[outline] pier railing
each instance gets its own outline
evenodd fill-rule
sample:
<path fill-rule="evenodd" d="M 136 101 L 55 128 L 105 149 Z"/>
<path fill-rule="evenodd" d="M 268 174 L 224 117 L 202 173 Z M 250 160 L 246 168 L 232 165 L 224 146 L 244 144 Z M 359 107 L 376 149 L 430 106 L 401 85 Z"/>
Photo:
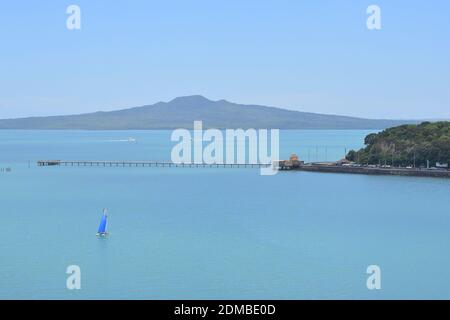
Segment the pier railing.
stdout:
<path fill-rule="evenodd" d="M 219 168 L 257 168 L 272 167 L 271 163 L 267 164 L 259 163 L 179 163 L 168 161 L 108 161 L 76 160 L 40 160 L 36 162 L 38 166 L 83 166 L 94 167 L 92 166 L 101 167 L 181 167 L 198 168 L 202 167 Z"/>

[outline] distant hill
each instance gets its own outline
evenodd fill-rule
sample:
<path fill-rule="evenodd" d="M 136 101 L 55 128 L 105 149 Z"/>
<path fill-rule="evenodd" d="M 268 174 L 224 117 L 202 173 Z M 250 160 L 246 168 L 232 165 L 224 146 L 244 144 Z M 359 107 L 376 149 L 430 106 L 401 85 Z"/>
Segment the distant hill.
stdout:
<path fill-rule="evenodd" d="M 155 104 L 114 111 L 61 116 L 35 117 L 0 120 L 0 129 L 80 129 L 99 130 L 154 129 L 192 128 L 194 120 L 202 120 L 204 127 L 225 128 L 265 128 L 294 129 L 381 129 L 407 123 L 415 123 L 419 121 L 366 119 L 361 118 L 294 111 L 279 108 L 256 105 L 245 105 L 229 102 L 225 100 L 212 101 L 202 96 L 193 96 L 179 97 L 169 102 L 160 102 Z"/>
<path fill-rule="evenodd" d="M 407 166 L 426 166 L 428 160 L 434 166 L 436 162 L 445 163 L 450 163 L 450 122 L 446 121 L 439 122 L 424 122 L 418 125 L 404 125 L 387 129 L 377 134 L 369 134 L 364 140 L 366 147 L 357 151 L 351 150 L 346 157 L 348 160 L 358 162 L 364 164 L 383 164 Z"/>

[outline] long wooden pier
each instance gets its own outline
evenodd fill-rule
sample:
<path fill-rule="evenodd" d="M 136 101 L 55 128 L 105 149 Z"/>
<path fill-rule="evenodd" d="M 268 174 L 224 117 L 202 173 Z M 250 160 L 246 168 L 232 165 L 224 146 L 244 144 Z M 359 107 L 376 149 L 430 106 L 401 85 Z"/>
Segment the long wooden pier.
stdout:
<path fill-rule="evenodd" d="M 215 163 L 211 164 L 207 163 L 177 163 L 169 161 L 111 161 L 73 160 L 40 160 L 36 162 L 38 166 L 62 166 L 105 167 L 178 167 L 201 168 L 209 167 L 210 168 L 258 168 L 271 167 L 273 164 L 251 163 Z"/>

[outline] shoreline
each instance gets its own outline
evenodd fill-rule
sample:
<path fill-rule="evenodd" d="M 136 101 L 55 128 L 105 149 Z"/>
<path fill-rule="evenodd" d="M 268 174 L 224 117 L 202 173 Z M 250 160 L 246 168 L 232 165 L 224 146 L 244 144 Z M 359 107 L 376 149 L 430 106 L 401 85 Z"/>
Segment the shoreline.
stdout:
<path fill-rule="evenodd" d="M 297 166 L 281 166 L 278 170 L 285 171 L 293 170 L 296 171 L 306 171 L 313 172 L 334 173 L 359 174 L 372 175 L 384 175 L 407 176 L 423 177 L 446 178 L 450 178 L 450 170 L 442 169 L 425 169 L 393 168 L 369 167 L 356 167 L 327 164 L 315 164 L 311 163 Z"/>

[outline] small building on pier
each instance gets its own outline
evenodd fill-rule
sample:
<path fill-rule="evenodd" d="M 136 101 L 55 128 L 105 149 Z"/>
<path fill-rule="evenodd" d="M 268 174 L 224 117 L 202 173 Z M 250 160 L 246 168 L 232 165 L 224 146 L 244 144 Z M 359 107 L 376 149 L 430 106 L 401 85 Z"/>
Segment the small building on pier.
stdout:
<path fill-rule="evenodd" d="M 279 169 L 282 170 L 288 170 L 298 168 L 304 165 L 304 161 L 300 160 L 296 154 L 291 154 L 289 160 L 280 160 L 274 161 L 275 166 Z"/>

